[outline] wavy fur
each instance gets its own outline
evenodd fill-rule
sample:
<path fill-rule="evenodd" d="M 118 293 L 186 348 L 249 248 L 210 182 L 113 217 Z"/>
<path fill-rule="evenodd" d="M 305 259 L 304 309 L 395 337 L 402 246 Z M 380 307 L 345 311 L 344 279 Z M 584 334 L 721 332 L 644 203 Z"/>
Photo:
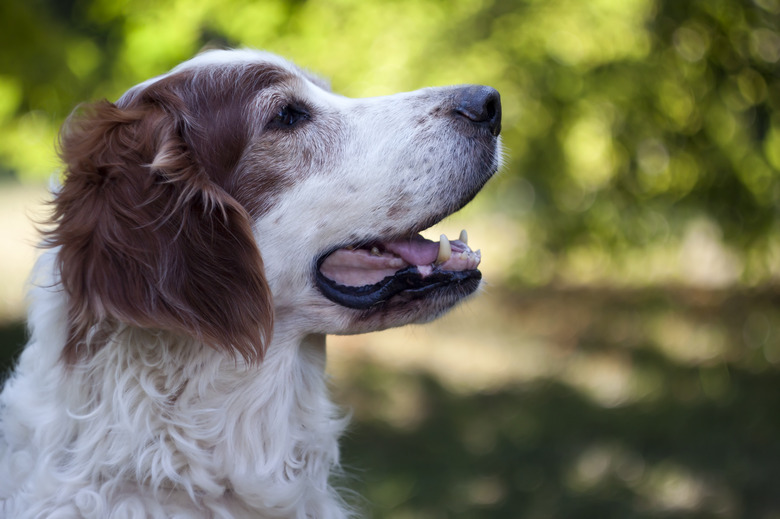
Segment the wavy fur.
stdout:
<path fill-rule="evenodd" d="M 456 304 L 469 291 L 444 287 L 427 296 L 395 297 L 363 312 L 329 301 L 314 284 L 317 257 L 364 237 L 409 235 L 467 203 L 496 169 L 500 155 L 495 114 L 488 130 L 478 105 L 458 107 L 475 89 L 432 89 L 367 100 L 351 100 L 330 93 L 321 81 L 275 55 L 246 50 L 209 52 L 133 88 L 115 103 L 104 101 L 78 109 L 63 129 L 60 146 L 65 169 L 62 186 L 54 195 L 52 224 L 32 277 L 29 312 L 30 339 L 0 396 L 0 517 L 19 519 L 97 518 L 248 518 L 343 519 L 353 514 L 330 482 L 339 467 L 338 439 L 347 421 L 329 399 L 325 373 L 325 333 L 357 333 L 430 320 Z"/>

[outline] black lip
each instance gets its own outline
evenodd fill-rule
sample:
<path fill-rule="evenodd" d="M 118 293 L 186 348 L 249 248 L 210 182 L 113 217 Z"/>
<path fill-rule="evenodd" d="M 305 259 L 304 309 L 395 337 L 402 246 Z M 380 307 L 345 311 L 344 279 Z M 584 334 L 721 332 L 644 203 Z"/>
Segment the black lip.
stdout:
<path fill-rule="evenodd" d="M 316 284 L 324 296 L 336 303 L 349 308 L 364 310 L 380 305 L 396 295 L 403 293 L 415 299 L 425 297 L 438 289 L 450 286 L 454 287 L 468 285 L 467 291 L 470 292 L 476 289 L 482 276 L 480 270 L 454 271 L 436 270 L 423 278 L 416 266 L 410 266 L 403 269 L 375 284 L 355 287 L 342 285 L 324 276 L 318 268 L 324 259 L 324 257 L 317 262 L 316 277 Z"/>
<path fill-rule="evenodd" d="M 397 295 L 410 299 L 419 299 L 430 296 L 435 292 L 445 293 L 449 292 L 460 296 L 474 292 L 478 287 L 482 277 L 481 272 L 476 269 L 464 271 L 445 271 L 435 267 L 431 274 L 423 277 L 416 266 L 412 265 L 398 271 L 375 284 L 354 287 L 342 285 L 324 276 L 320 271 L 320 267 L 325 258 L 340 247 L 335 247 L 318 258 L 315 265 L 315 283 L 322 294 L 328 299 L 345 307 L 362 310 L 376 309 Z M 396 236 L 398 237 L 413 236 L 437 223 L 446 217 L 456 212 L 471 201 L 497 170 L 497 136 L 500 130 L 500 125 L 492 134 L 492 149 L 487 157 L 480 161 L 484 166 L 473 172 L 471 186 L 461 194 L 459 198 L 450 205 L 424 219 L 414 228 Z M 360 242 L 359 247 L 365 245 L 379 240 L 366 239 Z M 392 240 L 392 237 L 385 236 L 383 240 Z"/>

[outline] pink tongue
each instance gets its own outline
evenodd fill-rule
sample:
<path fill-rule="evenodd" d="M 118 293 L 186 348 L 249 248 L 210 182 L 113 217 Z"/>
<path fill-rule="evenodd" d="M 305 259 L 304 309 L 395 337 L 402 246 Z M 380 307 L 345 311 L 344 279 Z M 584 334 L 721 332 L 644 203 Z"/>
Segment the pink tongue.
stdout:
<path fill-rule="evenodd" d="M 419 235 L 412 238 L 404 240 L 389 242 L 383 242 L 383 245 L 386 250 L 400 256 L 403 260 L 412 265 L 425 265 L 433 263 L 437 259 L 439 247 L 439 243 L 428 240 Z"/>

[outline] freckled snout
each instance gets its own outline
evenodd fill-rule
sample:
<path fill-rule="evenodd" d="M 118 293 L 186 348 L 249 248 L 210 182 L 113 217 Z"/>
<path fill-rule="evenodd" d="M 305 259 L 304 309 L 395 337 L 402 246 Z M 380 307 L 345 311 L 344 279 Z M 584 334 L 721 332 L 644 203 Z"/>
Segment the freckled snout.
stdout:
<path fill-rule="evenodd" d="M 476 125 L 482 125 L 489 129 L 493 136 L 498 136 L 501 129 L 501 104 L 500 95 L 496 89 L 487 86 L 472 85 L 459 88 L 454 97 L 454 115 L 465 119 Z"/>

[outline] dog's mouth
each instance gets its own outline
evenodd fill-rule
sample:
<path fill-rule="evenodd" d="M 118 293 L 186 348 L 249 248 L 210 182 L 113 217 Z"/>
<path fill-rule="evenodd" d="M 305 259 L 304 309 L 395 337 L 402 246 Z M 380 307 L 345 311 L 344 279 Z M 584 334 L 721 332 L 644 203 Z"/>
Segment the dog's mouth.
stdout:
<path fill-rule="evenodd" d="M 337 249 L 321 257 L 317 262 L 316 279 L 320 291 L 330 300 L 346 307 L 357 309 L 367 309 L 381 304 L 402 293 L 417 298 L 425 297 L 438 289 L 454 286 L 464 287 L 468 293 L 476 289 L 482 274 L 477 268 L 481 260 L 480 250 L 472 251 L 468 244 L 467 232 L 463 230 L 457 240 L 450 240 L 443 234 L 439 242 L 428 240 L 417 234 L 406 239 L 385 241 L 378 241 Z"/>

